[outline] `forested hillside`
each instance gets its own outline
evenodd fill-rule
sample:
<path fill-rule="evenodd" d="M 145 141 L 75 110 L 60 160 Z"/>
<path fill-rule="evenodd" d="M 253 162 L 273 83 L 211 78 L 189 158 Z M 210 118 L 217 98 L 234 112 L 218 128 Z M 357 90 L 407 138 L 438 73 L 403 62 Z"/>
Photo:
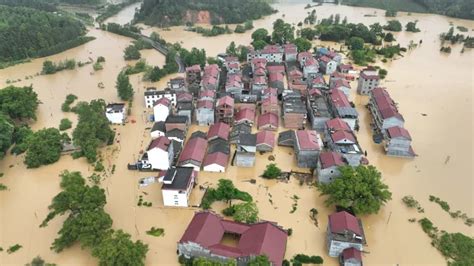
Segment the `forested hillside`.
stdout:
<path fill-rule="evenodd" d="M 56 53 L 81 44 L 89 39 L 84 37 L 86 30 L 82 23 L 65 15 L 60 15 L 35 9 L 20 7 L 15 7 L 0 5 L 0 63 L 5 62 L 21 60 L 28 58 L 44 56 Z"/>
<path fill-rule="evenodd" d="M 474 19 L 474 0 L 340 0 L 341 3 L 346 5 L 359 6 L 372 7 L 384 9 L 390 9 L 399 11 L 414 12 L 426 12 L 439 14 L 454 17 L 468 19 Z"/>
<path fill-rule="evenodd" d="M 135 17 L 137 21 L 141 21 L 149 25 L 166 26 L 181 25 L 187 22 L 196 22 L 197 17 L 203 17 L 213 24 L 242 23 L 248 20 L 254 20 L 270 14 L 274 12 L 273 8 L 268 4 L 269 0 L 145 0 Z M 202 14 L 198 13 L 203 10 Z"/>

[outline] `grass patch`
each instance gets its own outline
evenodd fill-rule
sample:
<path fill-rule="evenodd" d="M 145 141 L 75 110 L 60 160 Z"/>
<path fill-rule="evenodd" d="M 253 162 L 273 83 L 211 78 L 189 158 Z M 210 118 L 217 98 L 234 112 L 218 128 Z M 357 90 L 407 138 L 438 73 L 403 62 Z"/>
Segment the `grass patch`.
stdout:
<path fill-rule="evenodd" d="M 157 237 L 164 236 L 164 229 L 162 228 L 158 228 L 152 227 L 150 230 L 146 231 L 146 234 Z"/>
<path fill-rule="evenodd" d="M 22 248 L 22 246 L 18 244 L 14 244 L 16 245 L 11 246 L 7 249 L 7 253 L 10 254 L 14 253 L 15 252 Z"/>
<path fill-rule="evenodd" d="M 445 212 L 449 213 L 452 218 L 456 219 L 461 218 L 467 226 L 472 226 L 474 223 L 474 218 L 470 217 L 465 213 L 459 210 L 455 211 L 451 211 L 450 204 L 449 206 L 448 202 L 442 200 L 438 197 L 431 195 L 430 194 L 429 199 L 430 201 L 435 203 L 439 205 Z"/>

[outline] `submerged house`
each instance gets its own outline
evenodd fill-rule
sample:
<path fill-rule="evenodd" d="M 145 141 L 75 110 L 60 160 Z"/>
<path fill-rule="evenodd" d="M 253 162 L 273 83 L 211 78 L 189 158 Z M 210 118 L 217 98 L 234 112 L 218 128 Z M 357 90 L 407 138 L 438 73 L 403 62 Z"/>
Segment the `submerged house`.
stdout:
<path fill-rule="evenodd" d="M 317 166 L 315 172 L 318 179 L 318 182 L 323 183 L 329 183 L 331 182 L 340 175 L 339 167 L 346 165 L 345 161 L 343 157 L 340 153 L 331 151 L 329 152 L 321 152 L 318 161 Z"/>
<path fill-rule="evenodd" d="M 210 125 L 214 124 L 215 111 L 214 110 L 214 102 L 211 100 L 200 100 L 197 102 L 196 117 L 196 122 L 201 126 Z"/>
<path fill-rule="evenodd" d="M 324 129 L 325 122 L 331 119 L 332 116 L 325 98 L 321 92 L 317 89 L 311 89 L 308 93 L 307 100 L 306 104 L 307 104 L 308 119 L 312 129 L 322 132 Z"/>
<path fill-rule="evenodd" d="M 106 110 L 105 114 L 109 122 L 113 124 L 124 124 L 127 116 L 127 111 L 124 103 L 113 103 L 113 104 L 109 104 L 106 106 Z"/>
<path fill-rule="evenodd" d="M 316 131 L 312 130 L 296 130 L 295 136 L 294 149 L 298 167 L 303 168 L 316 168 L 318 158 L 323 145 L 322 141 L 319 135 Z"/>
<path fill-rule="evenodd" d="M 342 211 L 329 215 L 329 221 L 327 229 L 327 245 L 329 256 L 334 257 L 339 257 L 343 251 L 349 248 L 354 248 L 360 251 L 362 251 L 366 241 L 364 232 L 361 221 L 357 218 L 351 214 L 345 211 Z"/>
<path fill-rule="evenodd" d="M 152 139 L 155 139 L 161 136 L 165 136 L 166 132 L 165 123 L 164 121 L 159 121 L 161 122 L 155 122 L 152 128 L 151 129 L 150 134 Z"/>
<path fill-rule="evenodd" d="M 191 167 L 177 167 L 175 168 L 170 168 L 165 171 L 161 171 L 158 177 L 160 182 L 163 183 L 161 189 L 163 198 L 163 202 L 164 206 L 175 207 L 189 207 L 189 198 L 191 194 L 193 188 L 196 182 L 197 176 L 197 172 Z"/>
<path fill-rule="evenodd" d="M 221 122 L 217 122 L 219 123 L 214 124 L 209 127 L 209 130 L 207 136 L 208 141 L 211 141 L 217 139 L 221 139 L 227 141 L 229 140 L 230 127 L 228 124 Z"/>
<path fill-rule="evenodd" d="M 279 118 L 277 114 L 272 112 L 271 113 L 267 113 L 263 114 L 258 117 L 258 121 L 257 126 L 259 130 L 263 129 L 266 130 L 270 130 L 274 131 L 278 130 L 279 124 Z"/>
<path fill-rule="evenodd" d="M 358 129 L 358 113 L 354 107 L 349 101 L 346 95 L 340 90 L 334 89 L 330 91 L 329 99 L 328 101 L 332 112 L 334 117 L 338 117 L 347 122 L 352 130 Z"/>
<path fill-rule="evenodd" d="M 362 257 L 361 251 L 355 248 L 350 247 L 344 250 L 341 254 L 339 258 L 340 264 L 342 266 L 363 266 Z"/>
<path fill-rule="evenodd" d="M 333 151 L 340 153 L 350 166 L 356 166 L 360 165 L 363 154 L 362 148 L 360 146 L 356 137 L 351 129 L 347 123 L 343 120 L 339 118 L 335 118 L 326 122 L 325 137 L 325 141 L 328 147 Z"/>
<path fill-rule="evenodd" d="M 197 137 L 191 137 L 185 145 L 181 153 L 178 161 L 178 165 L 184 167 L 193 167 L 195 171 L 200 171 L 203 162 L 207 147 L 207 141 L 205 138 Z"/>
<path fill-rule="evenodd" d="M 218 99 L 216 106 L 216 121 L 220 121 L 228 124 L 232 124 L 234 116 L 234 99 L 231 97 L 227 95 L 222 97 Z"/>
<path fill-rule="evenodd" d="M 367 69 L 362 71 L 361 70 L 360 76 L 358 82 L 357 92 L 362 95 L 369 95 L 372 90 L 378 87 L 379 87 L 379 82 L 380 78 L 377 71 L 375 70 L 371 70 Z"/>
<path fill-rule="evenodd" d="M 256 150 L 262 152 L 266 152 L 273 151 L 273 150 L 275 143 L 275 133 L 270 131 L 265 130 L 258 132 L 256 135 Z"/>
<path fill-rule="evenodd" d="M 404 127 L 404 117 L 400 114 L 397 106 L 393 99 L 390 96 L 386 89 L 378 87 L 371 92 L 368 106 L 370 111 L 372 115 L 373 127 L 375 134 L 383 134 L 383 131 L 391 127 L 397 126 L 400 127 Z"/>
<path fill-rule="evenodd" d="M 151 142 L 147 149 L 147 153 L 143 156 L 142 160 L 146 161 L 150 164 L 152 169 L 163 170 L 170 168 L 173 162 L 175 153 L 173 145 L 171 140 L 164 136 L 161 136 Z"/>
<path fill-rule="evenodd" d="M 178 254 L 188 259 L 202 257 L 216 262 L 222 264 L 235 260 L 238 265 L 247 265 L 250 260 L 256 256 L 263 255 L 267 256 L 272 265 L 277 266 L 281 266 L 285 255 L 287 238 L 287 231 L 272 222 L 264 221 L 251 224 L 245 224 L 223 219 L 223 218 L 211 212 L 197 212 L 194 216 L 178 243 Z"/>
<path fill-rule="evenodd" d="M 304 128 L 305 124 L 306 124 L 307 112 L 306 104 L 303 102 L 300 92 L 293 91 L 283 95 L 282 114 L 284 126 L 285 128 L 300 129 Z"/>
<path fill-rule="evenodd" d="M 257 140 L 255 134 L 239 134 L 239 140 L 237 144 L 236 153 L 234 161 L 234 164 L 239 167 L 253 167 L 255 163 L 256 146 Z"/>
<path fill-rule="evenodd" d="M 230 137 L 230 142 L 234 144 L 238 143 L 239 139 L 241 134 L 250 134 L 253 127 L 248 124 L 244 123 L 241 124 L 238 124 L 233 126 L 231 130 Z"/>
<path fill-rule="evenodd" d="M 157 122 L 161 121 L 165 121 L 170 114 L 171 112 L 171 102 L 168 98 L 164 97 L 163 97 L 154 102 L 153 110 L 154 112 L 154 121 Z"/>
<path fill-rule="evenodd" d="M 387 155 L 391 156 L 400 157 L 409 157 L 407 158 L 415 157 L 416 155 L 411 145 L 412 138 L 409 132 L 405 129 L 401 127 L 395 126 L 389 128 L 385 131 L 384 146 Z"/>
<path fill-rule="evenodd" d="M 214 152 L 216 153 L 207 154 L 204 160 L 203 167 L 203 171 L 210 172 L 225 172 L 226 168 L 228 164 L 229 156 L 230 155 L 222 152 Z"/>

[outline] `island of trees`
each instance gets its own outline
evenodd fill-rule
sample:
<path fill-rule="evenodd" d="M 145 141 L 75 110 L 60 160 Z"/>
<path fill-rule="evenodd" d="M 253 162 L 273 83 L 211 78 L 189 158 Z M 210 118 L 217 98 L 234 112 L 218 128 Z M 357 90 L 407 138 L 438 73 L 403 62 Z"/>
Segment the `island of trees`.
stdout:
<path fill-rule="evenodd" d="M 162 27 L 180 25 L 187 23 L 192 23 L 196 22 L 196 16 L 199 11 L 208 11 L 210 16 L 208 22 L 215 24 L 232 24 L 243 23 L 248 20 L 252 20 L 259 19 L 264 16 L 272 14 L 276 11 L 269 5 L 268 0 L 242 0 L 238 1 L 230 0 L 209 0 L 205 1 L 201 0 L 197 1 L 179 0 L 145 0 L 142 5 L 140 10 L 135 14 L 135 19 L 149 25 L 153 25 Z"/>

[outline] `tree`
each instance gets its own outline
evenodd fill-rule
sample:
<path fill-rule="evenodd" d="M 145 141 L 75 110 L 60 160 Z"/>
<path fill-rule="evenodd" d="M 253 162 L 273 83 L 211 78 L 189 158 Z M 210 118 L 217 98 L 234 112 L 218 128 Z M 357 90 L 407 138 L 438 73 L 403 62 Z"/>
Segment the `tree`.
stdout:
<path fill-rule="evenodd" d="M 300 33 L 301 37 L 311 41 L 312 40 L 314 39 L 317 33 L 316 31 L 310 28 L 306 28 L 302 29 Z"/>
<path fill-rule="evenodd" d="M 52 61 L 48 60 L 47 60 L 43 62 L 43 64 L 42 73 L 47 75 L 56 73 L 56 67 L 55 65 Z"/>
<path fill-rule="evenodd" d="M 13 136 L 15 128 L 15 127 L 13 123 L 10 119 L 10 118 L 5 115 L 1 113 L 0 114 L 0 159 L 4 157 L 7 151 L 13 143 Z"/>
<path fill-rule="evenodd" d="M 415 32 L 420 32 L 420 29 L 416 27 L 417 21 L 413 22 L 408 22 L 405 27 L 406 32 L 407 31 L 417 33 Z"/>
<path fill-rule="evenodd" d="M 384 204 L 391 199 L 391 193 L 388 189 L 388 186 L 381 182 L 381 174 L 374 166 L 365 166 L 361 165 L 354 168 L 349 166 L 340 167 L 340 176 L 331 183 L 318 185 L 321 195 L 328 196 L 325 202 L 327 206 L 334 205 L 341 206 L 345 208 L 352 208 L 356 214 L 368 214 L 377 213 Z"/>
<path fill-rule="evenodd" d="M 362 38 L 358 37 L 351 37 L 349 40 L 349 46 L 351 50 L 360 50 L 364 48 L 364 40 Z"/>
<path fill-rule="evenodd" d="M 266 42 L 262 40 L 260 40 L 252 42 L 252 44 L 255 50 L 260 50 L 264 48 L 267 44 Z"/>
<path fill-rule="evenodd" d="M 385 16 L 388 17 L 396 17 L 397 15 L 397 11 L 392 9 L 388 9 L 387 11 L 386 9 Z"/>
<path fill-rule="evenodd" d="M 184 263 L 180 264 L 183 265 L 202 266 L 236 266 L 237 264 L 235 260 L 234 259 L 226 261 L 225 263 L 219 262 L 221 261 L 214 261 L 204 257 L 197 257 L 192 259 L 192 264 Z"/>
<path fill-rule="evenodd" d="M 183 59 L 184 63 L 186 66 L 190 66 L 198 64 L 202 67 L 204 67 L 206 63 L 206 53 L 204 49 L 201 49 L 193 48 L 189 51 L 181 47 L 180 52 L 181 58 Z"/>
<path fill-rule="evenodd" d="M 243 62 L 247 60 L 247 55 L 249 51 L 249 50 L 246 46 L 240 45 L 238 48 L 240 52 L 239 51 L 238 57 L 240 62 Z"/>
<path fill-rule="evenodd" d="M 166 69 L 162 69 L 157 66 L 155 66 L 146 73 L 144 77 L 144 80 L 149 80 L 152 82 L 156 82 L 160 80 L 165 76 L 167 75 L 167 73 Z"/>
<path fill-rule="evenodd" d="M 141 58 L 141 55 L 137 47 L 133 45 L 129 45 L 124 51 L 124 59 L 127 60 L 137 60 Z"/>
<path fill-rule="evenodd" d="M 391 42 L 395 41 L 395 39 L 392 33 L 391 34 L 390 32 L 386 34 L 384 38 L 384 41 L 387 42 Z"/>
<path fill-rule="evenodd" d="M 46 129 L 43 129 L 36 132 L 31 136 L 28 142 L 28 148 L 26 153 L 25 162 L 28 168 L 36 168 L 43 165 L 51 164 L 59 160 L 61 154 L 62 148 L 62 137 L 58 129 L 54 128 L 50 128 Z"/>
<path fill-rule="evenodd" d="M 65 118 L 60 120 L 59 130 L 62 131 L 69 129 L 72 127 L 72 123 L 69 119 Z"/>
<path fill-rule="evenodd" d="M 28 143 L 30 138 L 33 134 L 33 131 L 26 125 L 16 126 L 13 136 L 13 138 L 12 142 L 16 144 L 14 146 L 11 150 L 11 154 L 18 155 L 24 153 L 28 148 Z"/>
<path fill-rule="evenodd" d="M 389 21 L 388 21 L 387 25 L 383 26 L 383 29 L 389 31 L 400 32 L 402 30 L 402 26 L 400 22 L 397 20 L 391 20 Z"/>
<path fill-rule="evenodd" d="M 308 40 L 304 38 L 296 38 L 294 41 L 294 43 L 297 47 L 298 52 L 302 52 L 310 50 L 312 46 L 312 43 Z"/>
<path fill-rule="evenodd" d="M 273 264 L 271 263 L 266 255 L 260 255 L 255 257 L 248 262 L 248 266 L 269 266 Z"/>
<path fill-rule="evenodd" d="M 130 83 L 129 78 L 124 72 L 120 72 L 117 78 L 116 85 L 118 95 L 121 99 L 126 101 L 132 99 L 134 93 L 132 85 Z"/>
<path fill-rule="evenodd" d="M 289 23 L 285 23 L 282 19 L 278 19 L 273 23 L 273 27 L 272 40 L 273 42 L 281 45 L 294 40 L 294 28 Z"/>
<path fill-rule="evenodd" d="M 24 119 L 32 119 L 36 120 L 36 114 L 35 114 L 39 104 L 38 98 L 36 93 L 31 86 L 27 87 L 21 87 L 9 86 L 0 90 L 0 111 L 9 116 L 10 118 L 23 120 Z"/>
<path fill-rule="evenodd" d="M 75 112 L 79 115 L 79 120 L 76 127 L 73 132 L 73 144 L 82 149 L 80 155 L 84 155 L 91 164 L 97 160 L 97 148 L 102 144 L 112 144 L 115 134 L 111 128 L 109 122 L 104 114 L 106 105 L 104 100 L 100 99 L 98 100 L 93 100 L 89 103 L 85 102 L 79 102 L 75 108 Z"/>
<path fill-rule="evenodd" d="M 255 203 L 253 202 L 244 202 L 246 203 L 238 204 L 233 206 L 235 213 L 234 211 L 233 217 L 235 221 L 246 223 L 254 223 L 258 221 L 258 209 Z"/>
<path fill-rule="evenodd" d="M 26 266 L 56 266 L 56 264 L 47 263 L 39 256 L 35 257 L 31 262 L 31 263 L 26 264 Z"/>
<path fill-rule="evenodd" d="M 272 163 L 268 165 L 267 165 L 265 170 L 262 176 L 265 178 L 270 178 L 272 179 L 280 177 L 281 173 L 281 169 L 276 166 L 276 164 Z"/>
<path fill-rule="evenodd" d="M 259 28 L 252 33 L 251 37 L 253 41 L 253 42 L 258 41 L 263 41 L 268 42 L 270 37 L 269 38 L 269 33 L 266 29 L 262 28 Z"/>
<path fill-rule="evenodd" d="M 146 253 L 148 252 L 148 245 L 144 244 L 139 240 L 135 242 L 131 241 L 131 236 L 121 230 L 116 231 L 107 233 L 107 234 L 99 245 L 93 248 L 92 254 L 99 259 L 99 265 L 102 266 L 126 265 L 133 266 L 141 266 L 145 265 L 144 261 L 146 257 Z"/>
<path fill-rule="evenodd" d="M 369 26 L 370 30 L 370 32 L 376 35 L 377 36 L 382 36 L 383 34 L 383 27 L 379 24 L 381 23 L 374 23 Z"/>
<path fill-rule="evenodd" d="M 243 26 L 239 24 L 240 25 L 237 25 L 234 31 L 236 33 L 243 33 L 247 30 L 243 27 L 245 26 Z"/>
<path fill-rule="evenodd" d="M 228 46 L 226 50 L 226 54 L 233 56 L 237 56 L 237 49 L 234 41 L 232 41 L 229 46 Z"/>

